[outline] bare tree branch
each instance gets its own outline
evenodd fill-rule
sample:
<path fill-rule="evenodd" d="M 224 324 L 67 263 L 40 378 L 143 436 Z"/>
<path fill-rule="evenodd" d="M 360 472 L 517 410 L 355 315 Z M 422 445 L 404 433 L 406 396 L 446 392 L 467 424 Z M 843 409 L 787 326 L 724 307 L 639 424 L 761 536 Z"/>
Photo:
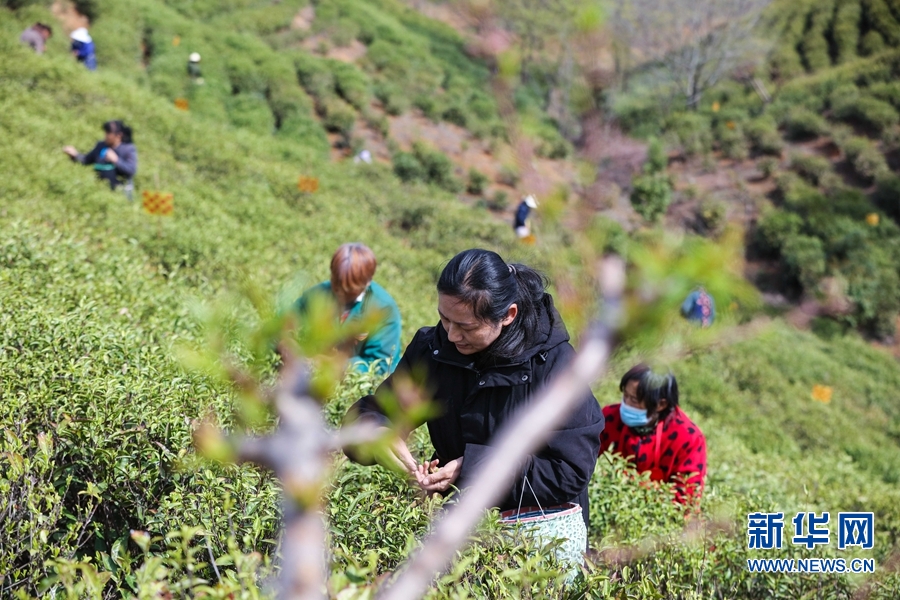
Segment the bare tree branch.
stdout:
<path fill-rule="evenodd" d="M 769 0 L 619 0 L 611 16 L 615 33 L 631 51 L 632 58 L 637 65 L 658 63 L 664 65 L 672 82 L 686 95 L 688 106 L 693 107 L 699 102 L 703 92 L 745 61 L 755 60 L 762 53 L 754 31 Z"/>
<path fill-rule="evenodd" d="M 281 547 L 282 559 L 279 598 L 295 600 L 318 600 L 325 597 L 325 584 L 327 573 L 326 553 L 324 548 L 325 528 L 319 504 L 323 486 L 330 472 L 330 452 L 334 447 L 334 435 L 327 429 L 319 404 L 308 394 L 308 372 L 301 362 L 287 359 L 276 401 L 280 422 L 276 432 L 267 437 L 246 439 L 241 443 L 238 454 L 241 461 L 256 463 L 271 468 L 284 486 L 284 521 Z"/>
<path fill-rule="evenodd" d="M 605 370 L 621 315 L 621 298 L 625 283 L 624 263 L 618 258 L 607 258 L 601 262 L 600 277 L 604 308 L 600 318 L 588 331 L 576 358 L 567 370 L 559 374 L 531 405 L 499 432 L 493 452 L 474 475 L 472 485 L 461 494 L 459 503 L 450 508 L 395 581 L 380 591 L 379 598 L 386 600 L 407 600 L 421 597 L 437 573 L 446 568 L 454 555 L 467 541 L 470 533 L 480 521 L 486 508 L 495 505 L 515 478 L 517 465 L 542 447 L 554 429 L 559 426 L 582 398 L 583 391 Z"/>

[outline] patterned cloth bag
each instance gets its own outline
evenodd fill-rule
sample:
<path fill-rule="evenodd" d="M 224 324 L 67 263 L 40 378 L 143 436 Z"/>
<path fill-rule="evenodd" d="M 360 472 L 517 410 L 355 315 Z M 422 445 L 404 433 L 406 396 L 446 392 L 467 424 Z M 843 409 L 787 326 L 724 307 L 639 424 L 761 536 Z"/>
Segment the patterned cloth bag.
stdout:
<path fill-rule="evenodd" d="M 518 508 L 501 512 L 500 521 L 504 528 L 512 531 L 517 530 L 539 540 L 543 543 L 548 543 L 558 539 L 564 539 L 563 543 L 556 548 L 557 559 L 569 568 L 567 582 L 573 580 L 583 562 L 583 556 L 587 546 L 587 532 L 580 505 L 576 503 L 566 503 L 561 505 L 545 507 L 537 506 L 522 507 L 526 483 L 531 488 L 527 478 L 523 481 L 522 492 Z"/>

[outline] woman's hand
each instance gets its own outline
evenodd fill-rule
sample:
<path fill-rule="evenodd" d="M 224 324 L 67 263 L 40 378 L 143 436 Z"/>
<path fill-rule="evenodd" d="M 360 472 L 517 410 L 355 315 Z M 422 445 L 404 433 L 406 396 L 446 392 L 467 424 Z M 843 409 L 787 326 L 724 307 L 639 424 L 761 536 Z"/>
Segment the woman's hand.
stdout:
<path fill-rule="evenodd" d="M 106 161 L 112 164 L 117 164 L 119 160 L 118 156 L 112 148 L 108 148 L 105 157 Z"/>
<path fill-rule="evenodd" d="M 389 448 L 388 457 L 394 464 L 394 466 L 400 470 L 407 472 L 411 476 L 416 478 L 418 466 L 417 462 L 413 457 L 409 450 L 407 445 L 403 439 L 397 438 L 391 444 Z"/>
<path fill-rule="evenodd" d="M 77 149 L 72 146 L 64 146 L 63 151 L 64 153 L 73 158 L 77 157 L 78 153 Z"/>
<path fill-rule="evenodd" d="M 463 458 L 459 458 L 449 462 L 434 473 L 430 473 L 437 464 L 438 461 L 434 461 L 421 465 L 416 474 L 416 478 L 419 485 L 424 491 L 431 493 L 445 492 L 455 483 L 461 471 L 461 467 L 463 463 Z"/>

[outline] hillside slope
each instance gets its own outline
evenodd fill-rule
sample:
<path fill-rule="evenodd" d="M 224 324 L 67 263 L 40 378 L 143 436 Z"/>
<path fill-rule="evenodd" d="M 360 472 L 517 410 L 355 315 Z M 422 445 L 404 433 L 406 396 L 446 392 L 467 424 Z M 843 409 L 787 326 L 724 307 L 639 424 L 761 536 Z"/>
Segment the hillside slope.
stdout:
<path fill-rule="evenodd" d="M 509 258 L 542 263 L 541 251 L 513 246 L 508 228 L 435 186 L 401 183 L 386 166 L 330 162 L 311 100 L 296 83 L 280 126 L 266 93 L 222 90 L 216 65 L 252 63 L 239 73 L 252 80 L 288 60 L 265 43 L 262 19 L 270 14 L 243 4 L 213 20 L 200 4 L 139 0 L 133 3 L 102 2 L 95 32 L 103 68 L 92 74 L 72 62 L 59 35 L 46 56 L 37 57 L 15 41 L 22 28 L 36 19 L 51 20 L 46 8 L 32 6 L 0 17 L 0 391 L 0 514 L 10 516 L 0 520 L 0 595 L 64 593 L 79 560 L 111 574 L 105 593 L 113 596 L 190 586 L 189 570 L 178 556 L 178 536 L 155 540 L 147 557 L 130 540 L 129 530 L 146 530 L 155 536 L 199 526 L 225 573 L 219 592 L 224 598 L 230 572 L 254 571 L 252 550 L 271 556 L 277 523 L 277 488 L 270 476 L 252 467 L 219 467 L 196 459 L 190 444 L 192 421 L 212 411 L 229 426 L 236 392 L 181 368 L 174 357 L 175 342 L 203 343 L 198 303 L 220 298 L 248 278 L 272 298 L 325 277 L 329 255 L 339 243 L 355 238 L 371 245 L 380 259 L 377 280 L 396 296 L 404 318 L 404 339 L 434 320 L 434 281 L 442 263 L 465 246 L 489 246 Z M 736 532 L 721 532 L 707 544 L 676 543 L 634 560 L 627 571 L 610 562 L 589 573 L 582 585 L 594 593 L 640 597 L 796 598 L 825 588 L 832 598 L 848 598 L 863 580 L 846 575 L 750 575 L 746 570 L 745 514 L 758 510 L 875 511 L 876 549 L 859 555 L 886 561 L 900 536 L 900 408 L 896 403 L 900 366 L 852 335 L 827 342 L 776 321 L 758 338 L 696 353 L 671 365 L 684 390 L 684 405 L 709 437 L 710 462 L 704 512 L 736 523 Z M 364 585 L 398 564 L 414 537 L 424 534 L 431 511 L 389 473 L 340 461 L 328 505 L 336 561 L 332 585 Z M 667 505 L 666 491 L 649 490 L 603 458 L 591 486 L 593 546 L 680 531 L 684 516 Z M 74 165 L 58 150 L 69 142 L 83 149 L 98 139 L 100 122 L 118 117 L 133 125 L 140 158 L 140 187 L 173 192 L 176 206 L 173 217 L 158 221 L 98 183 L 90 170 Z M 462 590 L 483 597 L 504 588 L 511 594 L 567 597 L 552 581 L 559 573 L 545 557 L 527 557 L 487 537 L 433 590 L 433 597 L 451 597 Z M 171 57 L 171 71 L 142 67 L 141 39 L 169 48 L 175 34 L 184 46 L 197 36 L 210 63 L 207 87 L 189 86 L 182 55 Z M 617 402 L 616 376 L 635 356 L 623 355 L 595 391 L 602 404 Z M 898 576 L 882 571 L 872 579 L 872 598 L 894 598 L 900 588 Z M 352 380 L 327 409 L 334 418 L 368 383 Z M 303 194 L 295 187 L 299 174 L 319 177 L 320 191 Z M 827 405 L 810 399 L 813 384 L 831 385 L 835 393 Z M 187 113 L 172 106 L 174 93 L 194 94 Z M 169 572 L 158 574 L 151 557 L 166 557 Z M 790 545 L 780 552 L 758 556 L 803 556 Z M 299 7 L 286 1 L 278 23 Z M 417 436 L 415 449 L 425 450 L 424 435 Z M 212 580 L 210 568 L 194 565 Z"/>

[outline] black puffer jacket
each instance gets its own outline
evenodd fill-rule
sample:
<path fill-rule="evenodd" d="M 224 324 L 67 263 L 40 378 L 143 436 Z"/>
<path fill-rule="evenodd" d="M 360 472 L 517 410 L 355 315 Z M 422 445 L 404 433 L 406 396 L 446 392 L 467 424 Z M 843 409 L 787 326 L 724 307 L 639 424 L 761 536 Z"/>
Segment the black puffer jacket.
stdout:
<path fill-rule="evenodd" d="M 427 368 L 427 384 L 442 411 L 441 415 L 427 422 L 430 437 L 441 465 L 460 457 L 464 458 L 461 472 L 455 486 L 464 488 L 479 465 L 489 453 L 494 434 L 554 376 L 562 372 L 575 356 L 569 337 L 548 293 L 544 295 L 539 343 L 518 356 L 491 367 L 477 368 L 470 357 L 459 353 L 441 325 L 420 329 L 406 350 L 394 374 L 378 388 L 390 388 L 395 373 L 410 372 L 418 366 Z M 583 400 L 561 428 L 554 433 L 545 447 L 526 461 L 514 484 L 499 504 L 501 511 L 519 506 L 523 477 L 527 476 L 537 500 L 543 507 L 574 501 L 582 506 L 584 518 L 588 523 L 587 485 L 593 473 L 599 449 L 599 436 L 604 426 L 602 411 L 589 389 L 584 389 Z M 374 395 L 363 398 L 352 406 L 348 415 L 387 421 Z M 522 506 L 534 505 L 534 498 L 527 486 Z"/>

